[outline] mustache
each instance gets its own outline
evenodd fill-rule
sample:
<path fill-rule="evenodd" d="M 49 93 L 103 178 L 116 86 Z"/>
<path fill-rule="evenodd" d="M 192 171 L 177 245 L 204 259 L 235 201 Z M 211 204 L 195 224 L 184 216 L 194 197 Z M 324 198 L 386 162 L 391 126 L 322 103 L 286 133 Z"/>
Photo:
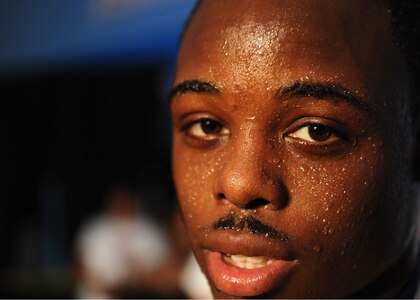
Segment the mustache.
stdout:
<path fill-rule="evenodd" d="M 242 216 L 233 214 L 229 214 L 229 215 L 220 219 L 212 225 L 212 228 L 216 230 L 228 230 L 243 231 L 247 231 L 253 234 L 263 235 L 267 237 L 282 241 L 283 242 L 287 242 L 291 240 L 290 236 L 284 232 L 275 229 L 271 226 L 264 223 L 252 216 Z"/>

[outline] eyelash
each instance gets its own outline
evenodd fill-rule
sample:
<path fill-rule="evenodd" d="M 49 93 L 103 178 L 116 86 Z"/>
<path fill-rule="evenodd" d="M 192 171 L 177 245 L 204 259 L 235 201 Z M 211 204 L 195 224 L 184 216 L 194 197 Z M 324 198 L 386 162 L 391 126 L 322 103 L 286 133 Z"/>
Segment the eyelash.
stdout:
<path fill-rule="evenodd" d="M 321 122 L 317 120 L 301 120 L 300 124 L 296 124 L 292 129 L 287 131 L 282 137 L 286 139 L 296 147 L 297 149 L 309 154 L 312 154 L 317 156 L 328 155 L 332 155 L 344 151 L 351 143 L 350 137 L 347 131 L 343 125 L 337 124 L 336 126 L 328 125 L 327 124 L 332 121 Z M 296 133 L 301 130 L 305 130 L 309 133 L 310 126 L 316 126 L 323 127 L 329 131 L 330 135 L 325 141 L 307 140 L 301 139 L 303 138 L 296 137 Z"/>
<path fill-rule="evenodd" d="M 217 141 L 218 139 L 229 135 L 230 133 L 228 129 L 221 123 L 209 117 L 205 117 L 193 121 L 186 124 L 181 127 L 181 130 L 188 141 L 194 145 L 192 146 L 204 146 Z M 213 133 L 209 133 L 205 131 L 211 131 L 214 130 L 218 132 Z M 193 130 L 200 131 L 202 133 L 198 132 L 192 133 Z M 203 128 L 203 126 L 207 126 L 209 128 Z"/>
<path fill-rule="evenodd" d="M 320 143 L 325 142 L 332 138 L 345 138 L 336 130 L 330 126 L 317 122 L 312 122 L 300 126 L 296 129 L 288 133 L 287 136 L 295 139 L 304 141 L 308 143 Z M 317 141 L 316 138 L 320 138 Z M 311 141 L 308 140 L 311 139 Z"/>
<path fill-rule="evenodd" d="M 317 121 L 308 121 L 294 127 L 293 129 L 286 132 L 281 138 L 285 138 L 310 152 L 333 152 L 339 150 L 347 144 L 347 136 L 338 130 L 330 126 Z M 187 123 L 180 128 L 187 140 L 192 146 L 203 147 L 211 145 L 224 137 L 230 135 L 230 131 L 220 122 L 210 117 L 203 117 Z M 321 133 L 326 132 L 325 140 L 315 140 L 311 134 L 323 134 Z M 206 130 L 202 125 L 211 126 Z M 208 132 L 214 130 L 213 134 Z"/>

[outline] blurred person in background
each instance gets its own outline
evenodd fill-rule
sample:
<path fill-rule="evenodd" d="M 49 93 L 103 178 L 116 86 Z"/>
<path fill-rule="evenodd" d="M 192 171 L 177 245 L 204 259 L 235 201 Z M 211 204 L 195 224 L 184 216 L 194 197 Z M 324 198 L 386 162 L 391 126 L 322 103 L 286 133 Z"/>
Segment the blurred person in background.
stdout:
<path fill-rule="evenodd" d="M 3 30 L 0 36 L 0 85 L 11 98 L 3 109 L 2 128 L 6 130 L 4 145 L 6 153 L 2 166 L 3 173 L 1 234 L 5 241 L 1 248 L 1 298 L 67 298 L 74 294 L 73 278 L 74 248 L 75 237 L 81 226 L 80 222 L 103 205 L 103 191 L 109 187 L 108 183 L 123 181 L 133 183 L 137 167 L 153 161 L 169 169 L 170 120 L 163 91 L 167 89 L 182 21 L 192 7 L 194 0 L 152 1 L 91 0 L 83 1 L 27 1 L 5 0 L 0 3 L 0 18 Z M 165 186 L 157 185 L 150 195 L 140 196 L 142 215 L 152 216 L 160 227 L 166 226 L 167 201 L 157 204 L 156 198 L 165 190 Z M 80 269 L 86 279 L 89 262 L 85 262 Z M 153 276 L 149 275 L 143 280 L 139 280 L 138 286 Z M 141 172 L 150 178 L 150 170 Z M 159 291 L 169 288 L 169 284 L 161 287 Z M 100 239 L 91 233 L 92 240 Z M 176 273 L 177 268 L 171 268 L 171 273 Z M 167 272 L 164 277 L 175 277 Z M 101 216 L 108 218 L 108 211 Z"/>
<path fill-rule="evenodd" d="M 187 295 L 189 299 L 213 299 L 210 287 L 207 280 L 205 276 L 201 271 L 197 261 L 192 251 L 190 251 L 183 267 L 180 274 L 179 279 L 179 285 L 183 292 Z"/>
<path fill-rule="evenodd" d="M 174 207 L 167 226 L 168 240 L 170 247 L 170 252 L 165 263 L 152 275 L 158 283 L 157 288 L 161 297 L 198 299 L 207 299 L 212 298 L 211 291 L 206 278 L 200 269 L 190 247 L 191 246 L 186 232 L 178 206 Z"/>
<path fill-rule="evenodd" d="M 105 211 L 87 222 L 80 231 L 76 244 L 76 261 L 77 297 L 84 298 L 113 298 L 136 297 L 151 297 L 155 295 L 154 287 L 155 283 L 154 277 L 149 275 L 157 270 L 166 259 L 168 252 L 168 244 L 164 233 L 158 225 L 142 212 L 139 202 L 132 190 L 125 186 L 119 185 L 112 188 L 107 196 L 107 206 Z"/>

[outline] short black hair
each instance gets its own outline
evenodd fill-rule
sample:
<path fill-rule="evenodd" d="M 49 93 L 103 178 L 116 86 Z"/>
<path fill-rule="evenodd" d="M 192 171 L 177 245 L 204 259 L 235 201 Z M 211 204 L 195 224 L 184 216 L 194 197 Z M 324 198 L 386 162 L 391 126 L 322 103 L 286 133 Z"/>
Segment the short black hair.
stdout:
<path fill-rule="evenodd" d="M 410 97 L 412 98 L 413 108 L 413 114 L 417 115 L 420 104 L 420 0 L 380 0 L 385 3 L 391 18 L 391 31 L 396 44 L 403 54 L 409 69 L 410 83 Z M 181 37 L 181 41 L 196 12 L 203 1 L 201 0 L 197 0 L 195 5 L 184 26 L 183 32 Z"/>

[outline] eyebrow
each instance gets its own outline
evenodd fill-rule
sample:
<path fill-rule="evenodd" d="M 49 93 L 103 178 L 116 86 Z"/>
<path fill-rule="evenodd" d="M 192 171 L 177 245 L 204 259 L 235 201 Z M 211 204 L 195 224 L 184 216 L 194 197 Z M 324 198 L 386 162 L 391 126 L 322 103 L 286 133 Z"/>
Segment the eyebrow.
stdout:
<path fill-rule="evenodd" d="M 170 101 L 174 96 L 191 92 L 202 94 L 221 94 L 220 90 L 216 87 L 216 85 L 210 82 L 206 82 L 198 80 L 186 80 L 177 85 L 169 91 L 168 98 Z"/>
<path fill-rule="evenodd" d="M 318 99 L 330 99 L 336 101 L 343 101 L 362 110 L 369 111 L 370 107 L 363 98 L 358 96 L 348 89 L 339 84 L 335 83 L 314 82 L 308 81 L 297 81 L 292 84 L 284 87 L 281 87 L 276 91 L 275 98 L 280 99 L 284 99 L 298 97 L 310 97 Z M 185 80 L 170 90 L 168 97 L 170 101 L 174 96 L 191 92 L 201 94 L 210 94 L 217 95 L 222 93 L 216 84 L 199 80 Z"/>
<path fill-rule="evenodd" d="M 370 108 L 366 101 L 348 89 L 336 83 L 308 82 L 310 81 L 297 81 L 291 85 L 278 89 L 275 96 L 279 99 L 298 97 L 310 97 L 318 99 L 330 99 L 339 101 L 340 100 L 344 101 L 351 105 L 359 108 L 366 111 L 370 110 Z"/>

